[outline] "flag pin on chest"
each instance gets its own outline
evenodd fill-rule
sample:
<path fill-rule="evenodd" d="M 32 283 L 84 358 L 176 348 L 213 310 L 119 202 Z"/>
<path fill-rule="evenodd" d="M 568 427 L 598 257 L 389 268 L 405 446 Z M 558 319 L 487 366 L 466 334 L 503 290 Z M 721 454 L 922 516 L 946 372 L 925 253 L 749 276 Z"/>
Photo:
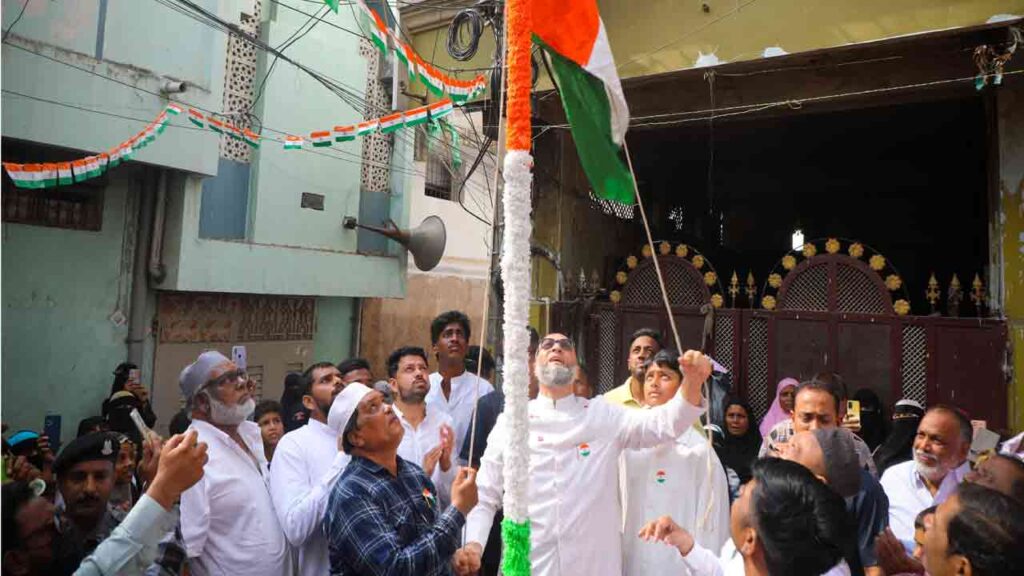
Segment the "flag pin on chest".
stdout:
<path fill-rule="evenodd" d="M 667 475 L 665 470 L 658 470 L 655 475 L 655 481 L 659 484 L 664 484 L 667 479 Z"/>
<path fill-rule="evenodd" d="M 585 443 L 581 443 L 578 447 L 578 454 L 582 457 L 588 457 L 591 453 L 589 444 Z"/>

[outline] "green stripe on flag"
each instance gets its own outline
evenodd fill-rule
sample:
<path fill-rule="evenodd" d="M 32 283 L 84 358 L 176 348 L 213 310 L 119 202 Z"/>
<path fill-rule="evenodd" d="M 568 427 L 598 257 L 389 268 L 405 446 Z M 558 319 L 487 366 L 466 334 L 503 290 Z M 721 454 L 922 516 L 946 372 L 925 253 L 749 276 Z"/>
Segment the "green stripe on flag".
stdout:
<path fill-rule="evenodd" d="M 338 13 L 339 7 L 339 0 L 324 0 L 325 4 L 335 13 Z"/>
<path fill-rule="evenodd" d="M 611 106 L 602 82 L 534 37 L 534 41 L 543 47 L 551 57 L 553 69 L 580 162 L 596 195 L 601 198 L 631 205 L 635 202 L 633 180 L 621 153 L 620 147 L 614 143 L 611 130 Z"/>

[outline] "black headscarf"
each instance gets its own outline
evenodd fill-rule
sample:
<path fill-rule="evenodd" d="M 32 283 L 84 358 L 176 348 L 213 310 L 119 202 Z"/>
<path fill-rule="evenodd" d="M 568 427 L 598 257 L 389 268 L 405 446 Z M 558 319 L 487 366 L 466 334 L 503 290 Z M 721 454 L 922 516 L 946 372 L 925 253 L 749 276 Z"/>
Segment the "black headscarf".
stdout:
<path fill-rule="evenodd" d="M 286 375 L 283 391 L 280 402 L 284 410 L 282 415 L 283 423 L 286 432 L 290 432 L 306 424 L 309 417 L 309 412 L 303 405 L 302 400 L 304 393 L 305 381 L 301 372 L 291 372 Z"/>
<path fill-rule="evenodd" d="M 912 448 L 919 424 L 924 415 L 924 410 L 919 403 L 912 400 L 904 399 L 896 403 L 892 419 L 892 429 L 889 435 L 874 453 L 874 459 L 879 476 L 889 467 L 912 459 Z"/>
<path fill-rule="evenodd" d="M 862 388 L 854 394 L 853 399 L 860 401 L 860 418 L 861 428 L 859 435 L 872 451 L 884 442 L 886 435 L 886 422 L 881 401 L 876 393 L 872 389 Z"/>
<path fill-rule="evenodd" d="M 730 433 L 727 426 L 723 426 L 724 439 L 720 446 L 716 446 L 716 451 L 720 459 L 725 466 L 734 470 L 742 483 L 748 481 L 751 476 L 751 466 L 757 458 L 762 439 L 758 431 L 759 424 L 750 407 L 745 401 L 736 397 L 727 396 L 722 403 L 723 414 L 727 412 L 730 406 L 740 406 L 747 412 L 749 425 L 746 433 L 741 436 L 735 436 Z"/>

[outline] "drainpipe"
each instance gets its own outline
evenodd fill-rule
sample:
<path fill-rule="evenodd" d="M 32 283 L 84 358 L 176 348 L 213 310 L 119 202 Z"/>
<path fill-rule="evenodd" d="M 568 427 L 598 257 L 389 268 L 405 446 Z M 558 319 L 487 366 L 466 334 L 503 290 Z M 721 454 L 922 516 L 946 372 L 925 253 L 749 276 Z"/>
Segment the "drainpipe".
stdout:
<path fill-rule="evenodd" d="M 148 251 L 152 230 L 157 177 L 153 172 L 147 170 L 140 179 L 137 221 L 137 228 L 130 300 L 127 342 L 127 360 L 139 366 L 143 365 L 145 334 L 147 324 L 145 314 L 148 288 L 147 275 Z"/>
<path fill-rule="evenodd" d="M 167 170 L 161 170 L 159 174 L 156 189 L 156 202 L 153 220 L 148 269 L 149 276 L 154 284 L 160 284 L 166 276 L 166 270 L 162 258 L 162 248 L 166 218 Z"/>

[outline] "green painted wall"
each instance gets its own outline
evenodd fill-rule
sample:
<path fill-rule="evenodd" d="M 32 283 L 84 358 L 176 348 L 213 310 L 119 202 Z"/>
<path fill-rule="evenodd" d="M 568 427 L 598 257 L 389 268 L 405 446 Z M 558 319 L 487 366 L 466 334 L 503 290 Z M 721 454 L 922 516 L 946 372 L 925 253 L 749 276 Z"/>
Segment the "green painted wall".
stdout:
<path fill-rule="evenodd" d="M 62 438 L 66 441 L 74 435 L 80 418 L 99 414 L 102 400 L 108 395 L 115 366 L 126 359 L 127 326 L 116 326 L 109 318 L 118 303 L 119 278 L 126 272 L 121 269 L 122 236 L 125 228 L 125 200 L 135 182 L 127 171 L 114 178 L 105 192 L 102 230 L 96 232 L 71 230 L 4 223 L 2 227 L 2 293 L 3 313 L 2 336 L 2 420 L 14 430 L 25 428 L 41 430 L 46 410 L 60 413 L 63 418 Z M 122 278 L 120 290 L 131 291 L 130 278 Z"/>
<path fill-rule="evenodd" d="M 359 299 L 347 298 L 317 298 L 316 331 L 314 337 L 314 350 L 313 357 L 314 361 L 324 360 L 338 362 L 351 356 L 354 350 L 353 333 L 353 328 L 359 303 Z"/>

